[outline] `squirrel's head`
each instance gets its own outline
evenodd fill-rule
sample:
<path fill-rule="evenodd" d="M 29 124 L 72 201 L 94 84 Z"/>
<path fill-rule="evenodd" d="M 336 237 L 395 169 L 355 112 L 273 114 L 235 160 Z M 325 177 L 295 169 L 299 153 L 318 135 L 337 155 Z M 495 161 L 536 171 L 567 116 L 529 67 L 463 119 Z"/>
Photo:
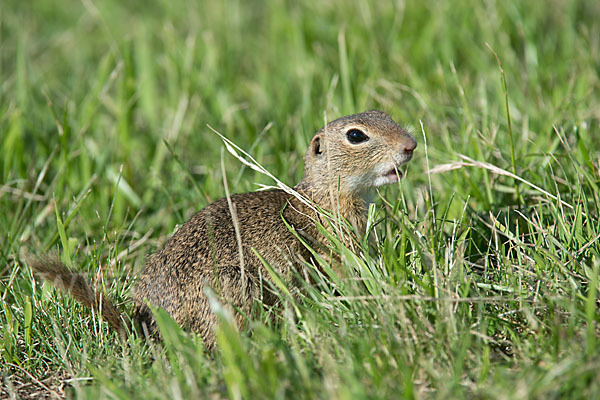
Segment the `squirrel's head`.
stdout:
<path fill-rule="evenodd" d="M 401 166 L 410 160 L 417 145 L 415 138 L 398 125 L 388 114 L 380 111 L 369 111 L 340 118 L 329 123 L 313 137 L 305 157 L 305 178 L 310 179 L 312 185 L 324 184 L 329 186 L 329 190 L 334 190 L 344 194 L 363 196 L 375 187 L 396 182 L 402 177 Z"/>

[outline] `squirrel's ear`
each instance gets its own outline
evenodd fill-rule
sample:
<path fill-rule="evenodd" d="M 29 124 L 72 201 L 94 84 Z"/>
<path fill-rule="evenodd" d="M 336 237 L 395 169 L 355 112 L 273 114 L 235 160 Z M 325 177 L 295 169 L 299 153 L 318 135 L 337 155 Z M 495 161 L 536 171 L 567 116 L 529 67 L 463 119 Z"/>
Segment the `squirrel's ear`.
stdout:
<path fill-rule="evenodd" d="M 322 154 L 321 141 L 321 136 L 317 135 L 312 139 L 311 144 L 311 153 L 315 156 L 319 156 Z"/>

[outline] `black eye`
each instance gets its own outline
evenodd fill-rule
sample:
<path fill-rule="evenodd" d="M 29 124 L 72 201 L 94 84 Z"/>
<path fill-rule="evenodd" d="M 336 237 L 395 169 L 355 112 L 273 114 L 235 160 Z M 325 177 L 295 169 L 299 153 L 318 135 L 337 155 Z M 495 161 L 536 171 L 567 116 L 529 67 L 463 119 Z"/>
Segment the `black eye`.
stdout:
<path fill-rule="evenodd" d="M 360 130 L 356 129 L 350 129 L 346 134 L 348 141 L 353 144 L 357 144 L 369 140 L 369 138 L 365 133 Z"/>

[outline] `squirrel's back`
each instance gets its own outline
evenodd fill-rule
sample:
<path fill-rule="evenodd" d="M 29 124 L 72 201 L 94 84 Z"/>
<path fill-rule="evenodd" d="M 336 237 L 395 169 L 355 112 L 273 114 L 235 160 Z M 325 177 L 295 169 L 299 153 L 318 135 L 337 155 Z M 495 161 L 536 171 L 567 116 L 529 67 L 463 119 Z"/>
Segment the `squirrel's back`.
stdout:
<path fill-rule="evenodd" d="M 311 244 L 318 236 L 313 210 L 282 189 L 232 195 L 230 205 L 226 197 L 207 206 L 182 225 L 161 250 L 149 257 L 136 289 L 134 318 L 143 323 L 151 333 L 155 328 L 154 320 L 146 305 L 146 301 L 153 305 L 162 307 L 180 324 L 200 333 L 204 338 L 209 338 L 216 321 L 204 291 L 209 286 L 220 299 L 247 314 L 254 300 L 259 300 L 270 306 L 276 301 L 269 289 L 269 274 L 256 252 L 286 280 L 292 279 L 294 274 L 312 255 L 294 235 L 299 235 Z"/>

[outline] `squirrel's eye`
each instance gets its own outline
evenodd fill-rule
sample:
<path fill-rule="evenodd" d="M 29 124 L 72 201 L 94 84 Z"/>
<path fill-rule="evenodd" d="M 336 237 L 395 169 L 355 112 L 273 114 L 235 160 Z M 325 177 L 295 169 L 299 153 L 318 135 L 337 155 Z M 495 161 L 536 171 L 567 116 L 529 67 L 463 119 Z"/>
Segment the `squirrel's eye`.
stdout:
<path fill-rule="evenodd" d="M 360 130 L 356 129 L 350 129 L 346 134 L 348 141 L 353 144 L 357 144 L 369 140 L 369 138 L 365 133 Z"/>

